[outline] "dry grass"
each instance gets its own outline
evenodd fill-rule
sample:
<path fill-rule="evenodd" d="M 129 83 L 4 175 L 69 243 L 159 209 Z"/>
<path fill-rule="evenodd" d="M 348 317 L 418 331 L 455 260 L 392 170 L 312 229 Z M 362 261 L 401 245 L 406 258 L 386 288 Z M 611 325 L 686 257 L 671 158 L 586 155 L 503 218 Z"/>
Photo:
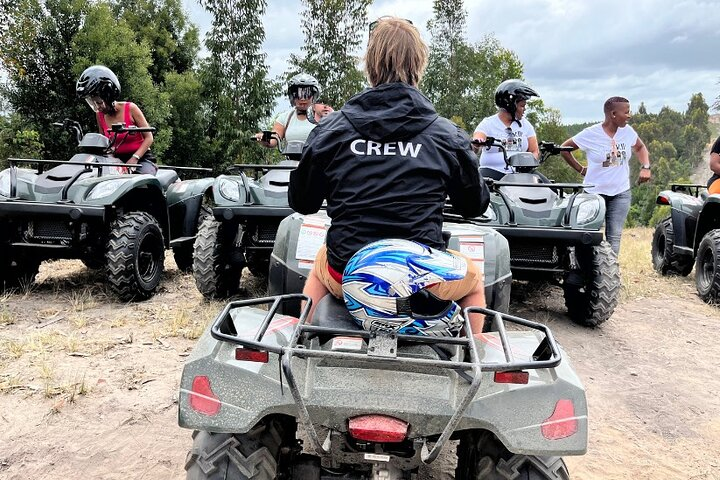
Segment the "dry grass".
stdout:
<path fill-rule="evenodd" d="M 4 326 L 11 325 L 17 322 L 15 317 L 6 305 L 0 304 L 0 326 Z"/>
<path fill-rule="evenodd" d="M 199 338 L 206 328 L 208 324 L 212 321 L 224 305 L 220 302 L 203 302 L 199 304 L 185 304 L 173 310 L 167 312 L 164 323 L 160 329 L 153 332 L 156 337 L 180 337 L 192 340 Z"/>
<path fill-rule="evenodd" d="M 687 277 L 671 276 L 662 276 L 653 269 L 651 255 L 652 238 L 654 229 L 647 227 L 640 227 L 623 230 L 622 243 L 619 261 L 621 270 L 622 282 L 621 302 L 651 297 L 656 298 L 673 298 L 682 297 L 686 298 L 697 297 L 697 293 L 694 280 L 694 270 Z M 717 315 L 717 309 L 709 305 L 702 303 L 701 309 L 706 310 L 709 315 Z"/>

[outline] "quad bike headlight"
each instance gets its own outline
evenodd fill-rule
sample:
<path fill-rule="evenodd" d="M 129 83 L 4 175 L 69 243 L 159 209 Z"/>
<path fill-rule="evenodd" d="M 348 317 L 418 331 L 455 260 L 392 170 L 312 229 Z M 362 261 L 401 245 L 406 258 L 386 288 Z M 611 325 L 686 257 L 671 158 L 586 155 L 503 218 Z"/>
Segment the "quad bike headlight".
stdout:
<path fill-rule="evenodd" d="M 99 183 L 94 187 L 86 198 L 88 200 L 93 200 L 101 198 L 106 197 L 113 194 L 119 187 L 127 181 L 126 179 L 113 179 L 115 180 L 110 180 Z"/>
<path fill-rule="evenodd" d="M 600 203 L 598 199 L 588 199 L 590 200 L 583 201 L 578 207 L 576 220 L 578 224 L 585 224 L 590 222 L 596 218 L 600 209 Z"/>
<path fill-rule="evenodd" d="M 228 200 L 235 202 L 240 202 L 240 185 L 236 182 L 227 178 L 223 178 L 218 180 L 218 188 L 221 195 Z"/>
<path fill-rule="evenodd" d="M 10 197 L 10 189 L 11 183 L 10 172 L 11 171 L 7 170 L 0 173 L 0 196 Z"/>

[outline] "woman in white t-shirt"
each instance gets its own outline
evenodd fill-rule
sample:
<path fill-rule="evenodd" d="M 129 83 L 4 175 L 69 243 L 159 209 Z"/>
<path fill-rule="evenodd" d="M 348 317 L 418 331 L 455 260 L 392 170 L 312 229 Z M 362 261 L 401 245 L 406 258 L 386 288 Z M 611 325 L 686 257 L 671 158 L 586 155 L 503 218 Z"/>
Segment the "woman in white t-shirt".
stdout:
<path fill-rule="evenodd" d="M 487 137 L 492 137 L 502 142 L 509 156 L 513 152 L 532 152 L 537 158 L 539 154 L 538 142 L 535 131 L 529 121 L 523 119 L 527 101 L 531 96 L 539 96 L 536 91 L 520 80 L 513 79 L 502 82 L 495 91 L 495 103 L 498 108 L 498 113 L 483 119 L 474 131 L 473 138 L 484 142 Z M 513 173 L 513 169 L 506 165 L 502 152 L 498 147 L 491 147 L 487 149 L 482 149 L 480 160 L 481 173 L 484 177 L 488 177 L 498 180 L 508 173 Z"/>
<path fill-rule="evenodd" d="M 560 152 L 568 164 L 585 178 L 585 182 L 591 185 L 586 191 L 601 195 L 606 202 L 605 236 L 615 253 L 619 255 L 622 230 L 629 211 L 631 201 L 629 160 L 634 151 L 641 165 L 638 182 L 642 183 L 650 180 L 651 176 L 648 150 L 633 128 L 626 123 L 631 118 L 629 101 L 622 97 L 611 97 L 604 104 L 605 118 L 603 122 L 589 127 L 564 142 L 562 146 L 570 146 L 585 152 L 588 160 L 588 166 L 581 165 L 570 152 Z"/>
<path fill-rule="evenodd" d="M 287 93 L 292 109 L 281 113 L 276 116 L 274 121 L 273 130 L 282 141 L 305 141 L 310 132 L 324 116 L 325 116 L 334 110 L 328 105 L 318 103 L 321 90 L 319 83 L 313 76 L 302 73 L 291 78 L 288 83 Z M 271 148 L 277 146 L 277 141 L 274 137 L 268 141 L 262 141 L 262 133 L 257 133 L 256 138 L 264 146 Z M 310 111 L 313 118 L 307 118 Z"/>

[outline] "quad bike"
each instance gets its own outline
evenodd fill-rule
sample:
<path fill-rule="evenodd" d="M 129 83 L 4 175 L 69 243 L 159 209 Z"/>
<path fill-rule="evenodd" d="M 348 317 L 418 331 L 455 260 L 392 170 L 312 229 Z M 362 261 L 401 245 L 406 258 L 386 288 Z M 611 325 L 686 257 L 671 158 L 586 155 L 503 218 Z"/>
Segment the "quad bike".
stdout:
<path fill-rule="evenodd" d="M 151 128 L 126 127 L 116 123 L 110 130 L 115 134 L 112 140 L 98 133 L 83 134 L 78 122 L 66 120 L 55 124 L 69 131 L 77 138 L 79 152 L 67 161 L 10 158 L 10 167 L 0 173 L 0 216 L 3 220 L 3 228 L 0 234 L 0 283 L 5 287 L 15 287 L 28 284 L 33 281 L 43 260 L 63 258 L 79 258 L 90 268 L 104 268 L 109 285 L 121 301 L 148 299 L 153 295 L 162 276 L 165 248 L 172 247 L 178 267 L 186 270 L 192 265 L 187 256 L 196 235 L 198 219 L 202 217 L 202 200 L 212 183 L 212 178 L 180 181 L 176 169 L 195 173 L 211 170 L 193 168 L 161 167 L 156 176 L 130 174 L 135 165 L 125 164 L 110 153 L 118 133 L 155 131 Z M 33 164 L 36 168 L 19 168 L 24 164 Z"/>
<path fill-rule="evenodd" d="M 550 142 L 540 142 L 541 159 L 528 152 L 521 152 L 508 156 L 504 146 L 490 136 L 485 142 L 474 142 L 487 147 L 496 146 L 502 151 L 507 165 L 513 168 L 515 173 L 506 174 L 500 181 L 485 178 L 491 192 L 491 203 L 485 215 L 490 217 L 489 225 L 507 238 L 510 248 L 510 265 L 514 279 L 533 281 L 548 281 L 560 283 L 563 287 L 565 302 L 570 318 L 577 324 L 594 327 L 609 319 L 617 305 L 620 288 L 620 279 L 618 261 L 609 244 L 603 240 L 603 226 L 605 214 L 605 203 L 599 195 L 583 192 L 588 185 L 568 183 L 551 183 L 536 173 L 536 168 L 551 155 L 557 154 L 569 147 L 558 146 Z"/>
<path fill-rule="evenodd" d="M 263 165 L 245 164 L 232 167 L 238 172 L 231 175 L 221 175 L 216 178 L 212 191 L 214 205 L 211 216 L 202 223 L 194 247 L 194 276 L 197 288 L 207 298 L 227 298 L 238 292 L 242 269 L 246 266 L 253 275 L 264 278 L 268 275 L 270 256 L 281 220 L 294 212 L 288 205 L 287 195 L 290 171 L 297 166 L 305 142 L 289 141 L 280 152 L 287 158 L 276 165 Z M 263 131 L 264 139 L 278 138 L 274 132 Z M 246 171 L 256 173 L 255 178 L 246 175 Z"/>
<path fill-rule="evenodd" d="M 462 333 L 450 338 L 361 330 L 340 300 L 328 295 L 320 301 L 312 319 L 308 318 L 310 300 L 301 294 L 286 294 L 264 298 L 229 302 L 205 332 L 184 365 L 179 394 L 179 426 L 193 430 L 193 444 L 185 464 L 188 480 L 352 479 L 385 480 L 415 479 L 419 467 L 435 460 L 451 438 L 458 440 L 456 478 L 467 480 L 492 479 L 570 479 L 562 455 L 583 455 L 587 447 L 587 407 L 584 388 L 547 326 L 484 308 L 470 307 L 463 314 L 485 314 L 484 331 L 473 334 L 467 319 Z M 308 301 L 299 318 L 278 314 L 283 304 Z M 306 448 L 296 436 L 299 424 L 308 440 Z"/>
<path fill-rule="evenodd" d="M 661 275 L 674 275 L 687 276 L 692 270 L 694 264 L 696 287 L 699 295 L 705 302 L 715 304 L 720 303 L 720 194 L 708 195 L 705 185 L 689 184 L 672 184 L 669 190 L 661 191 L 657 197 L 656 204 L 670 206 L 672 214 L 657 225 L 653 237 L 651 251 L 653 266 Z"/>
<path fill-rule="evenodd" d="M 449 205 L 444 215 L 443 233 L 447 247 L 463 253 L 476 262 L 484 276 L 486 302 L 489 308 L 507 313 L 509 306 L 512 275 L 509 266 L 509 251 L 507 241 L 493 229 L 481 226 L 490 219 L 481 217 L 474 220 L 467 220 L 452 213 L 452 209 Z M 324 242 L 326 233 L 330 225 L 330 219 L 322 209 L 319 213 L 305 216 L 295 213 L 284 219 L 279 226 L 270 264 L 268 290 L 269 295 L 301 293 L 317 253 Z M 281 311 L 286 314 L 299 315 L 299 307 L 291 304 L 282 304 Z"/>

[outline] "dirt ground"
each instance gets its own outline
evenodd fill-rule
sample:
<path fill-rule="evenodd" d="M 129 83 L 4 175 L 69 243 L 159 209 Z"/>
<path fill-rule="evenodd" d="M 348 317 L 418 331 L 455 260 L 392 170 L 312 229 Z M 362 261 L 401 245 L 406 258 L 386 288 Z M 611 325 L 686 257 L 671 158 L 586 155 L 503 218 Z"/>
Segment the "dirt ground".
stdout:
<path fill-rule="evenodd" d="M 117 304 L 107 297 L 99 276 L 87 272 L 80 262 L 66 261 L 43 264 L 38 284 L 27 291 L 0 297 L 0 479 L 72 479 L 79 474 L 88 479 L 184 479 L 184 460 L 191 443 L 190 432 L 177 427 L 177 391 L 182 365 L 196 338 L 222 304 L 203 301 L 190 276 L 181 274 L 168 259 L 168 272 L 158 295 L 145 303 Z M 672 295 L 650 287 L 645 295 L 624 301 L 609 321 L 595 331 L 573 325 L 566 316 L 560 291 L 552 286 L 532 287 L 514 284 L 512 312 L 549 324 L 585 384 L 590 408 L 589 450 L 585 456 L 565 458 L 573 479 L 720 479 L 720 348 L 716 337 L 720 324 L 720 310 L 703 304 L 696 296 L 691 278 L 675 281 Z M 447 478 L 452 470 L 453 455 L 446 454 L 423 478 Z"/>

